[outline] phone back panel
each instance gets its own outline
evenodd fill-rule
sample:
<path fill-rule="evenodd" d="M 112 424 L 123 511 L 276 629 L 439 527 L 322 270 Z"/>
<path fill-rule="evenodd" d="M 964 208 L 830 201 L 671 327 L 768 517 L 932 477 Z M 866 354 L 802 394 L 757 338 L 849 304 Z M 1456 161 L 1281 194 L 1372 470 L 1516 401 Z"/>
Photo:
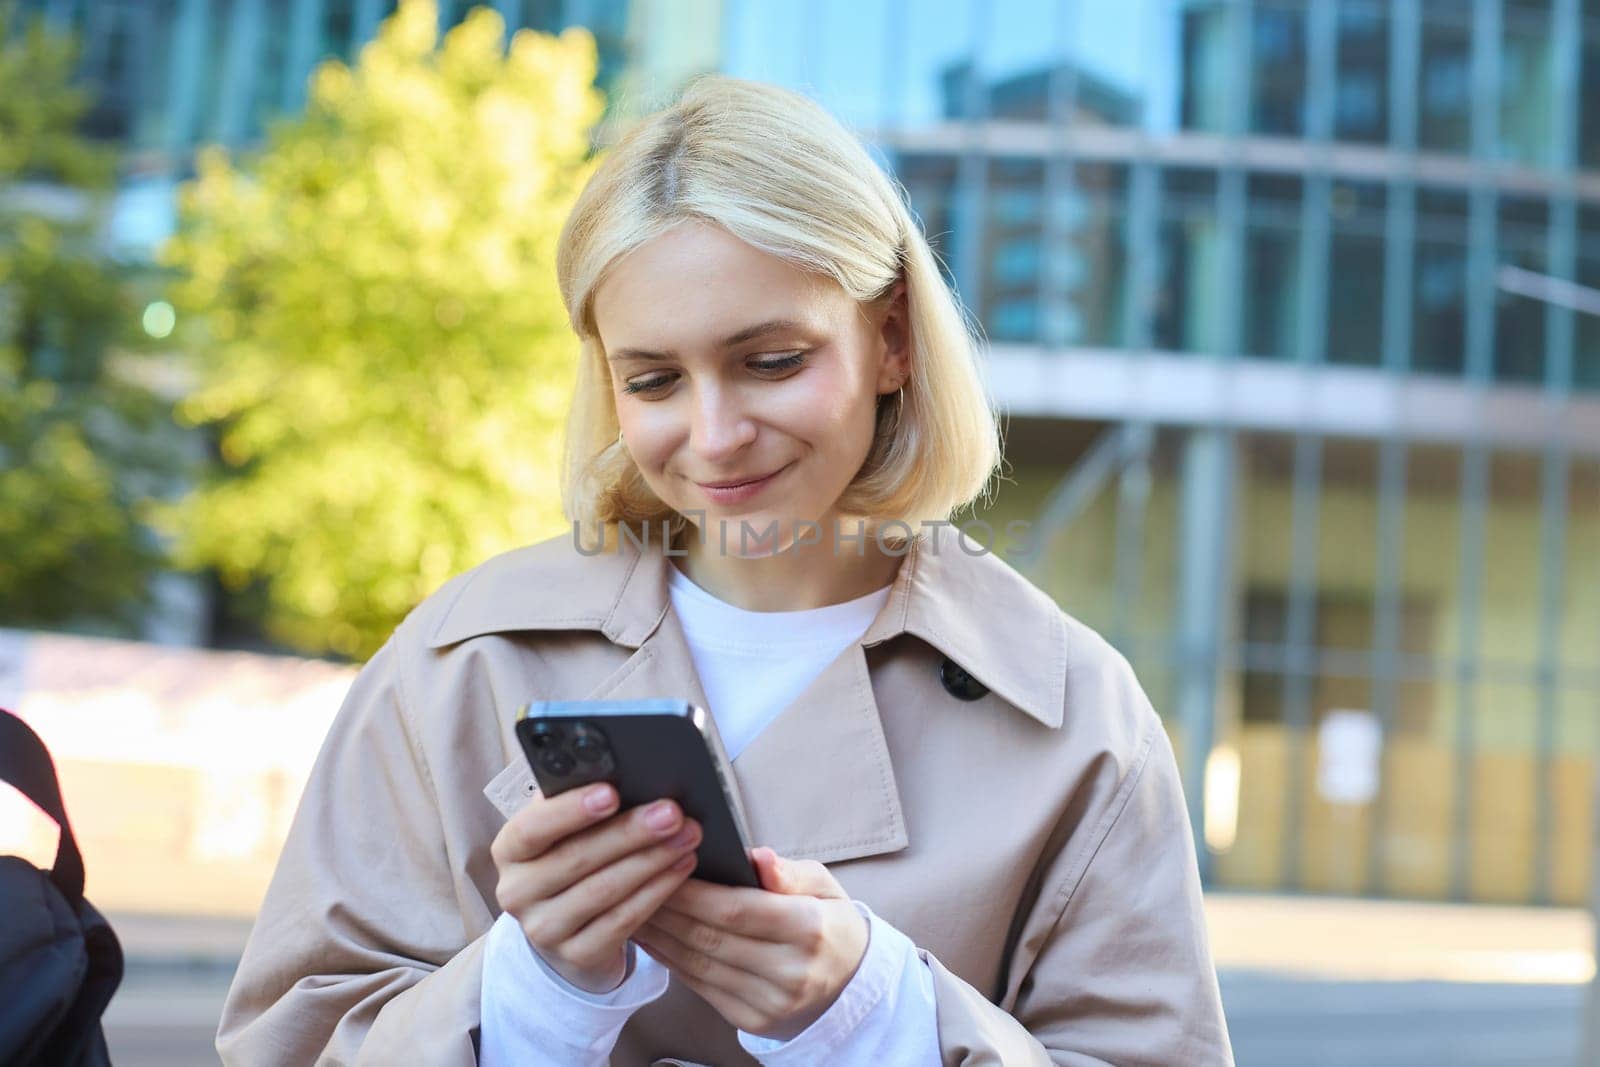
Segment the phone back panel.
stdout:
<path fill-rule="evenodd" d="M 609 781 L 618 791 L 622 811 L 670 798 L 703 827 L 694 877 L 728 885 L 760 887 L 731 806 L 738 804 L 736 785 L 724 777 L 711 753 L 721 745 L 714 738 L 714 726 L 705 715 L 712 738 L 702 734 L 688 702 L 533 702 L 515 728 L 541 791 L 547 796 L 596 781 Z M 612 756 L 608 764 L 576 765 L 570 774 L 556 775 L 542 765 L 532 743 L 535 725 L 542 721 L 563 724 L 578 722 L 603 734 Z M 660 705 L 661 711 L 639 710 Z"/>

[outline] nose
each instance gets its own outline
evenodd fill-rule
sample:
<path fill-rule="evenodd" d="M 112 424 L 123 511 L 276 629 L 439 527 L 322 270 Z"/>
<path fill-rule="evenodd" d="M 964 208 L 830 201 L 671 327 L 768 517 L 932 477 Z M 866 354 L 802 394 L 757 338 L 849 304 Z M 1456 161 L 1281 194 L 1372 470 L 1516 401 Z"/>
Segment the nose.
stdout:
<path fill-rule="evenodd" d="M 691 435 L 691 448 L 707 466 L 712 468 L 732 458 L 756 437 L 756 427 L 749 418 L 736 391 L 714 385 L 701 391 L 696 397 Z"/>

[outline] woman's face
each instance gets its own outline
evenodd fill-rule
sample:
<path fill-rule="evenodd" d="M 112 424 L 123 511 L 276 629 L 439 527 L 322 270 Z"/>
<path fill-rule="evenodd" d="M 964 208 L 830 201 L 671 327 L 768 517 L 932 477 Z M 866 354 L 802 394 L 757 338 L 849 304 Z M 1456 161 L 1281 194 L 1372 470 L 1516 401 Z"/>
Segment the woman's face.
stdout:
<path fill-rule="evenodd" d="M 892 393 L 907 379 L 903 300 L 890 301 L 884 311 L 870 312 L 829 279 L 813 275 L 707 224 L 686 223 L 621 257 L 594 295 L 594 318 L 607 359 L 624 442 L 646 483 L 663 501 L 701 527 L 708 544 L 719 545 L 719 520 L 725 521 L 728 552 L 740 552 L 740 522 L 751 528 L 743 548 L 754 556 L 785 548 L 807 521 L 821 522 L 827 539 L 835 503 L 869 455 L 879 394 Z M 732 493 L 718 493 L 707 485 L 766 477 L 764 484 Z M 761 542 L 757 535 L 776 522 L 777 540 Z"/>

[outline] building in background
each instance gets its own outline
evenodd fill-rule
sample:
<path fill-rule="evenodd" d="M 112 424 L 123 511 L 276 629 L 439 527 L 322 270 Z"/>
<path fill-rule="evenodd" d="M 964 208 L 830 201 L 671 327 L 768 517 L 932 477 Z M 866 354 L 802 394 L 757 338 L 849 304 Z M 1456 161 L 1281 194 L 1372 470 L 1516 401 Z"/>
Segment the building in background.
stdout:
<path fill-rule="evenodd" d="M 648 109 L 695 71 L 713 69 L 801 88 L 860 130 L 906 189 L 955 286 L 986 337 L 985 373 L 1007 416 L 1010 475 L 984 519 L 1033 519 L 1040 550 L 1009 558 L 1130 655 L 1177 745 L 1210 885 L 1489 901 L 1580 904 L 1591 881 L 1592 793 L 1600 738 L 1600 5 L 1596 0 L 689 0 L 496 0 L 512 26 L 594 29 L 618 120 Z M 174 189 L 201 143 L 251 144 L 271 115 L 303 106 L 305 76 L 323 55 L 352 56 L 393 4 L 368 0 L 29 0 L 85 35 L 84 75 L 98 90 L 92 128 L 129 149 L 113 239 L 133 257 L 171 230 Z M 441 21 L 456 21 L 467 5 L 442 2 Z"/>

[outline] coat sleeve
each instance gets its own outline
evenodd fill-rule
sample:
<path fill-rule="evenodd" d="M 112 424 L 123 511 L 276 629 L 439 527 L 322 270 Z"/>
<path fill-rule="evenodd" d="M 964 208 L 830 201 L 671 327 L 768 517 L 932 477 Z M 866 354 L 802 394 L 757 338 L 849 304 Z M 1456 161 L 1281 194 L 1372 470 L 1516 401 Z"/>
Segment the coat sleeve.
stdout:
<path fill-rule="evenodd" d="M 472 937 L 462 893 L 453 874 L 432 778 L 420 747 L 402 676 L 401 626 L 355 678 L 315 761 L 271 882 L 225 1001 L 215 1045 L 225 1064 L 475 1064 L 485 925 Z"/>
<path fill-rule="evenodd" d="M 923 950 L 933 976 L 943 1063 L 962 1067 L 1040 1065 L 1231 1065 L 1233 1060 L 1209 944 L 1194 844 L 1175 758 L 1164 729 L 1124 659 L 1116 657 L 1095 675 L 1096 697 L 1132 713 L 1126 759 L 1103 755 L 1080 786 L 1084 800 L 1073 805 L 1065 844 L 1049 864 L 1041 893 L 1024 919 L 997 1004 Z"/>

